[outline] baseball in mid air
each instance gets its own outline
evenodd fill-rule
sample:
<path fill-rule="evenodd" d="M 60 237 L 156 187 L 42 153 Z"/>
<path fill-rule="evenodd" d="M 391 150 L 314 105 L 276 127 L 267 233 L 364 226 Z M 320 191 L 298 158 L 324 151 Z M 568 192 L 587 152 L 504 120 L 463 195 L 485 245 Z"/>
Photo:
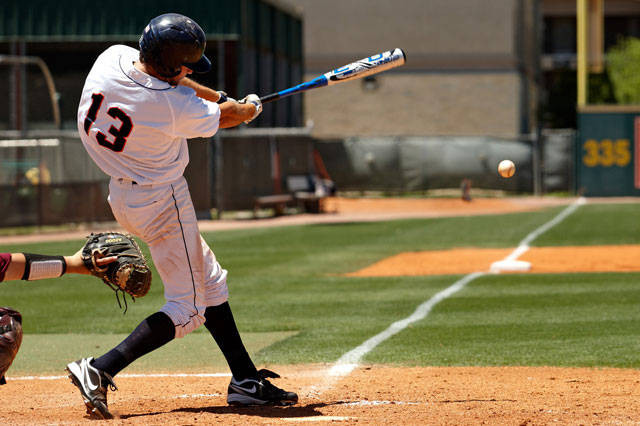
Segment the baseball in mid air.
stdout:
<path fill-rule="evenodd" d="M 499 163 L 498 167 L 498 171 L 500 175 L 504 178 L 508 178 L 512 177 L 515 173 L 516 167 L 515 169 L 515 164 L 510 160 L 503 160 Z"/>

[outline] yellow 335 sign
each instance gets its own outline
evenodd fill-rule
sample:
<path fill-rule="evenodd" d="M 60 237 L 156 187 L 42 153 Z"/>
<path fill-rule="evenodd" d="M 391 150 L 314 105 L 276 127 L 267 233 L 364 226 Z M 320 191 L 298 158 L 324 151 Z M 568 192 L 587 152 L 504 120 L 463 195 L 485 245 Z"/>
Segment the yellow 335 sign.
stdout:
<path fill-rule="evenodd" d="M 614 166 L 623 167 L 629 164 L 631 160 L 630 141 L 627 139 L 616 139 L 618 140 L 604 139 L 599 141 L 594 139 L 590 139 L 585 141 L 583 145 L 584 153 L 582 158 L 583 164 L 587 167 L 594 167 L 599 166 L 606 167 L 610 167 Z"/>

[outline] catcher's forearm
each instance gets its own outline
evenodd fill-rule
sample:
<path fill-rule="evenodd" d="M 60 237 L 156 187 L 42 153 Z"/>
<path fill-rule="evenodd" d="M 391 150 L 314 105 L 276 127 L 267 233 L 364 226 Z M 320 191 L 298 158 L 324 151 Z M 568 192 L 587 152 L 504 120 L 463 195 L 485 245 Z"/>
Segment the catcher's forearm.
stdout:
<path fill-rule="evenodd" d="M 71 256 L 65 256 L 64 258 L 66 262 L 67 266 L 67 273 L 72 273 L 90 275 L 91 273 L 86 267 L 82 261 L 82 257 L 77 254 Z"/>
<path fill-rule="evenodd" d="M 4 280 L 35 280 L 60 277 L 67 271 L 67 266 L 66 259 L 61 256 L 53 256 L 25 253 L 12 253 L 10 262 L 5 273 Z"/>
<path fill-rule="evenodd" d="M 11 258 L 5 273 L 4 277 L 4 281 L 15 280 L 19 280 L 23 276 L 25 268 L 25 256 L 21 253 L 11 253 Z"/>
<path fill-rule="evenodd" d="M 59 277 L 66 273 L 72 273 L 90 275 L 91 273 L 84 264 L 81 255 L 78 253 L 72 256 L 51 256 L 23 253 L 11 253 L 11 260 L 5 272 L 4 281 L 17 280 L 23 279 L 28 280 L 35 280 Z M 98 264 L 105 265 L 114 261 L 117 257 L 106 257 L 98 260 Z"/>

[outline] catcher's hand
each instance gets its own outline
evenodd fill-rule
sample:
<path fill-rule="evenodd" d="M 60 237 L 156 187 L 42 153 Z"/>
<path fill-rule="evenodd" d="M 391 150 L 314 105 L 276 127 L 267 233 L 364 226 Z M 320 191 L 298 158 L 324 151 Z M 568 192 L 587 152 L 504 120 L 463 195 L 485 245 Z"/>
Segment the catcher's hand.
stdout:
<path fill-rule="evenodd" d="M 131 236 L 116 232 L 92 233 L 89 237 L 82 250 L 82 258 L 85 265 L 91 274 L 100 278 L 116 292 L 121 291 L 126 292 L 134 298 L 142 297 L 147 294 L 151 284 L 152 273 L 140 249 L 135 241 Z M 98 259 L 117 256 L 116 260 L 106 265 L 101 265 Z"/>
<path fill-rule="evenodd" d="M 6 384 L 4 375 L 11 365 L 21 345 L 23 333 L 21 325 L 22 317 L 19 312 L 7 307 L 0 307 L 0 385 Z"/>

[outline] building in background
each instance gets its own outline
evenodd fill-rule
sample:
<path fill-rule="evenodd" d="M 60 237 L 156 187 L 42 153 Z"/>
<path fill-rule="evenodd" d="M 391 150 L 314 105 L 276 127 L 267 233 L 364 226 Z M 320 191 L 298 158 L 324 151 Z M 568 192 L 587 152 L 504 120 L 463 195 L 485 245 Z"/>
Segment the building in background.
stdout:
<path fill-rule="evenodd" d="M 305 117 L 314 123 L 313 134 L 318 136 L 347 135 L 513 135 L 534 133 L 538 125 L 545 128 L 576 128 L 576 0 L 327 0 L 320 2 L 312 0 L 285 0 L 299 9 L 304 21 L 305 79 L 309 79 L 327 70 L 380 51 L 401 47 L 407 52 L 408 60 L 404 67 L 358 83 L 332 87 L 304 94 Z M 633 0 L 604 0 L 604 53 L 623 36 L 640 37 L 640 2 Z M 597 74 L 592 76 L 593 82 L 605 77 Z"/>
<path fill-rule="evenodd" d="M 544 0 L 542 4 L 543 22 L 543 51 L 541 62 L 543 80 L 542 119 L 545 127 L 556 128 L 576 128 L 576 101 L 577 97 L 576 64 L 576 45 L 577 33 L 576 0 Z M 599 104 L 614 104 L 618 102 L 611 93 L 606 65 L 606 52 L 617 44 L 621 38 L 630 37 L 640 38 L 640 2 L 631 0 L 587 0 L 589 8 L 602 7 L 602 17 L 600 23 L 594 22 L 595 16 L 591 16 L 589 34 L 590 79 L 589 102 Z"/>
<path fill-rule="evenodd" d="M 286 0 L 299 8 L 304 21 L 305 79 L 309 79 L 328 70 L 384 50 L 400 47 L 407 53 L 407 65 L 369 79 L 308 92 L 304 96 L 305 117 L 313 122 L 313 134 L 317 136 L 358 135 L 513 135 L 530 133 L 535 130 L 537 93 L 536 77 L 538 61 L 537 17 L 539 2 L 531 0 L 347 0 Z"/>

